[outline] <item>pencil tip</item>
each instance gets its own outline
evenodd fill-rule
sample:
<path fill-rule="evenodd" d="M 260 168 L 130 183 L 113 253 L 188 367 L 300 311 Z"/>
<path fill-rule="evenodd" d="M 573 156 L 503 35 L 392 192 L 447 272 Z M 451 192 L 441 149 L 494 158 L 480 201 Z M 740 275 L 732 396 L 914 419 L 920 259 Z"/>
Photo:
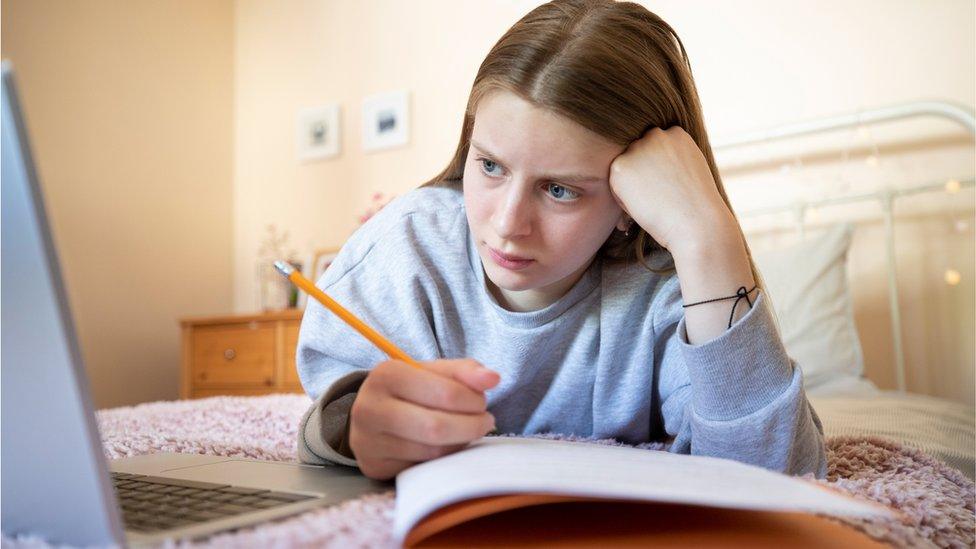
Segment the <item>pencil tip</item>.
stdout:
<path fill-rule="evenodd" d="M 278 260 L 273 263 L 275 267 L 283 276 L 287 277 L 291 275 L 294 271 L 294 267 L 285 261 Z"/>

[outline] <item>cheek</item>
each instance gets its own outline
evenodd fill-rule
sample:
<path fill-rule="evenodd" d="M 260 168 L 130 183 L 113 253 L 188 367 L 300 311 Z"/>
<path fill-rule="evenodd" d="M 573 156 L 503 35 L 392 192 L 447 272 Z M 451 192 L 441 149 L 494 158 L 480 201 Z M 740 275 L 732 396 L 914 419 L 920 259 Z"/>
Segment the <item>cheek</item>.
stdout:
<path fill-rule="evenodd" d="M 607 234 L 601 225 L 591 222 L 580 222 L 578 223 L 562 223 L 550 228 L 548 241 L 554 244 L 553 248 L 558 248 L 558 256 L 569 257 L 576 259 L 587 259 L 600 248 L 606 239 Z"/>
<path fill-rule="evenodd" d="M 600 248 L 611 234 L 621 214 L 621 210 L 613 204 L 601 204 L 587 215 L 582 215 L 572 220 L 563 219 L 549 225 L 547 232 L 549 236 L 549 240 L 555 244 L 564 255 L 576 258 L 588 258 Z"/>
<path fill-rule="evenodd" d="M 481 228 L 490 220 L 491 210 L 490 203 L 486 195 L 482 190 L 476 176 L 474 177 L 464 177 L 463 196 L 466 214 L 470 228 L 475 235 L 481 235 Z"/>

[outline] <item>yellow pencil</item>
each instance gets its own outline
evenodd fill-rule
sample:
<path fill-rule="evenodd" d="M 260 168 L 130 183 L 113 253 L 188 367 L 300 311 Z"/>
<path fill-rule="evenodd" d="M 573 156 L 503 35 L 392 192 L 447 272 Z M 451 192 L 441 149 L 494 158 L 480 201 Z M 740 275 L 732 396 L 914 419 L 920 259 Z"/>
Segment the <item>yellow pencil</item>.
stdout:
<path fill-rule="evenodd" d="M 318 288 L 291 265 L 284 261 L 275 261 L 274 265 L 279 272 L 286 277 L 294 284 L 319 301 L 323 305 L 360 333 L 391 358 L 403 361 L 416 368 L 422 368 L 420 364 L 388 340 L 358 318 Z"/>

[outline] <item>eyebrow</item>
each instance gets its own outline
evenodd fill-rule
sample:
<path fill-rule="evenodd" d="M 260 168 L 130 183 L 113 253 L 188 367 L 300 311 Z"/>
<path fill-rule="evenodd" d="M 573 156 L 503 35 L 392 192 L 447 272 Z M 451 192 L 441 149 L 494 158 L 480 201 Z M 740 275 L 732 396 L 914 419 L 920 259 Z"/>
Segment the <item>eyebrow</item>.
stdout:
<path fill-rule="evenodd" d="M 563 182 L 572 183 L 602 182 L 607 181 L 605 177 L 590 176 L 582 175 L 563 175 L 547 174 L 541 176 L 541 178 L 554 180 Z M 495 158 L 499 157 L 487 149 L 487 148 L 471 139 L 471 145 L 478 149 L 486 155 Z M 504 160 L 500 163 L 504 164 Z"/>

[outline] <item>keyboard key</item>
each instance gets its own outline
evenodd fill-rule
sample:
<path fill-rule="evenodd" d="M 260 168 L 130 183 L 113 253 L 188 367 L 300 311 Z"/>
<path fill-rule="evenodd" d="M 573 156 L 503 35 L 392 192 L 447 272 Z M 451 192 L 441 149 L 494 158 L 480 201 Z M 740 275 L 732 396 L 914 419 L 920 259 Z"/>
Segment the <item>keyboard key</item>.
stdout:
<path fill-rule="evenodd" d="M 155 514 L 162 515 L 167 515 L 179 513 L 182 508 L 167 504 L 161 504 L 155 506 L 149 510 Z"/>
<path fill-rule="evenodd" d="M 274 507 L 290 503 L 282 501 L 271 499 L 262 499 L 258 501 L 251 504 L 249 504 L 253 507 L 262 509 Z"/>
<path fill-rule="evenodd" d="M 183 517 L 193 512 L 192 510 L 184 508 L 176 508 L 165 511 L 165 516 L 173 518 L 178 518 Z"/>
<path fill-rule="evenodd" d="M 124 501 L 119 504 L 123 510 L 131 510 L 136 511 L 151 508 L 153 504 L 143 501 Z"/>
<path fill-rule="evenodd" d="M 153 515 L 147 513 L 139 512 L 127 512 L 129 513 L 124 513 L 123 517 L 126 524 L 143 522 L 152 521 Z"/>
<path fill-rule="evenodd" d="M 193 504 L 188 506 L 189 508 L 199 510 L 204 510 L 211 509 L 220 505 L 220 503 L 211 501 L 198 501 Z"/>
<path fill-rule="evenodd" d="M 161 494 L 156 497 L 153 501 L 157 503 L 169 503 L 177 501 L 183 499 L 179 496 L 178 496 L 171 494 Z"/>
<path fill-rule="evenodd" d="M 192 520 L 196 522 L 202 522 L 216 519 L 223 518 L 228 515 L 217 512 L 205 510 L 199 510 L 190 514 L 185 518 Z"/>

